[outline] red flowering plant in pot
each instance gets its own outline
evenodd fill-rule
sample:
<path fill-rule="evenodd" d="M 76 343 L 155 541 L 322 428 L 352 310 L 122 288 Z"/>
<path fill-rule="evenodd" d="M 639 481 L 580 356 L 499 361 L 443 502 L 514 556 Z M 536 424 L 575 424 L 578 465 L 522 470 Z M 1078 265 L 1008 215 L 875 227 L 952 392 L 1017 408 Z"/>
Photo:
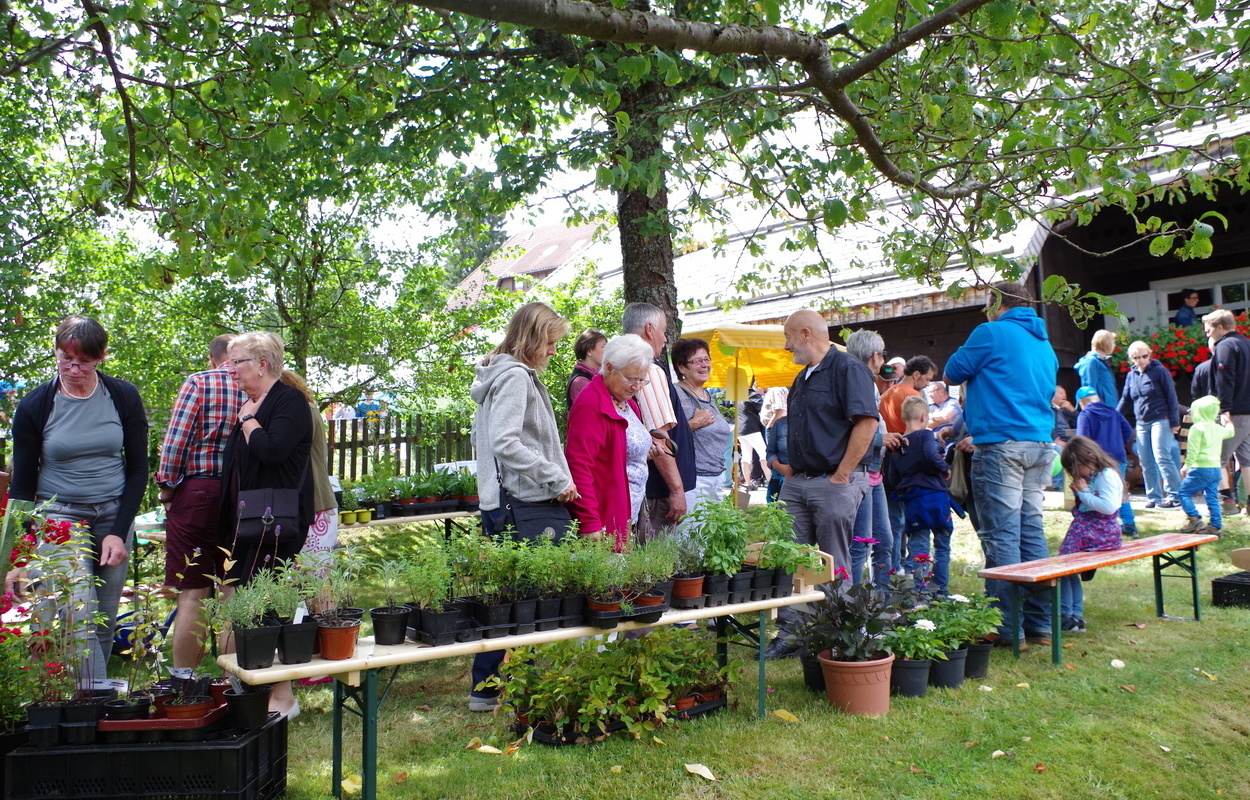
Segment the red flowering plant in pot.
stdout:
<path fill-rule="evenodd" d="M 1206 335 L 1200 322 L 1192 326 L 1184 328 L 1165 324 L 1153 329 L 1145 329 L 1138 331 L 1134 339 L 1143 341 L 1150 346 L 1153 358 L 1158 359 L 1175 377 L 1182 373 L 1191 373 L 1197 365 L 1211 358 Z M 1111 366 L 1123 374 L 1131 368 L 1126 348 L 1119 348 L 1110 360 Z M 1237 331 L 1243 334 L 1250 334 L 1250 314 L 1243 312 L 1236 315 Z"/>

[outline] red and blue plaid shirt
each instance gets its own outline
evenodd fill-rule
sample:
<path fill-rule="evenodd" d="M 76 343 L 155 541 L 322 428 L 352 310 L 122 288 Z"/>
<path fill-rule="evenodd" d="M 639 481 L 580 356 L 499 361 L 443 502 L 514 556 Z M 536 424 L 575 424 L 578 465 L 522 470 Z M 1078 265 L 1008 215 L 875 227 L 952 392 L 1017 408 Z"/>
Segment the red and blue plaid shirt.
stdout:
<path fill-rule="evenodd" d="M 175 402 L 161 451 L 159 467 L 155 477 L 158 484 L 176 485 L 186 478 L 215 478 L 221 476 L 223 451 L 246 396 L 223 368 L 193 373 L 185 381 Z"/>

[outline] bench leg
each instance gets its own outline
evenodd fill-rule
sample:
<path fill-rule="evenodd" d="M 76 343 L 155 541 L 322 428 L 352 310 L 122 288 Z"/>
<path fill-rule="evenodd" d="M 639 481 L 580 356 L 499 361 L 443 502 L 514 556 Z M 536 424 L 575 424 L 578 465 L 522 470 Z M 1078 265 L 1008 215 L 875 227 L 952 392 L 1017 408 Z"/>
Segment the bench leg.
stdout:
<path fill-rule="evenodd" d="M 767 615 L 763 609 L 759 613 L 758 626 L 758 634 L 756 652 L 758 664 L 758 719 L 763 719 L 766 714 L 766 661 L 764 653 L 767 640 L 766 635 Z"/>
<path fill-rule="evenodd" d="M 1052 662 L 1057 665 L 1062 665 L 1062 623 L 1061 612 L 1062 590 L 1061 581 L 1054 581 L 1052 588 L 1052 596 L 1051 600 L 1052 610 L 1052 618 L 1051 622 L 1052 628 Z"/>
<path fill-rule="evenodd" d="M 1191 585 L 1191 595 L 1194 621 L 1200 621 L 1200 597 L 1198 571 L 1196 557 L 1197 548 L 1188 548 L 1180 551 L 1160 554 L 1153 556 L 1154 584 L 1157 616 L 1161 618 L 1185 619 L 1170 617 L 1165 613 L 1162 583 L 1165 568 L 1176 567 L 1180 574 L 1174 574 L 1166 577 L 1189 577 Z"/>

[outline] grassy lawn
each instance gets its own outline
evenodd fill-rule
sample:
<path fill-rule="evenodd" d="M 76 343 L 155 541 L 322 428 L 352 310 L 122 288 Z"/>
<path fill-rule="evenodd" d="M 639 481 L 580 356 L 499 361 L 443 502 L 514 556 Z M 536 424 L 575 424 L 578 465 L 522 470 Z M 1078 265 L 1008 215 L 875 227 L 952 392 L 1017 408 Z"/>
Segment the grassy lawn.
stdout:
<path fill-rule="evenodd" d="M 1053 666 L 1048 647 L 1032 647 L 1017 662 L 1008 650 L 995 650 L 988 678 L 916 699 L 894 700 L 889 716 L 875 719 L 844 717 L 804 687 L 797 659 L 768 664 L 769 709 L 788 709 L 799 722 L 754 718 L 755 672 L 751 667 L 733 693 L 737 706 L 710 718 L 667 727 L 656 741 L 614 737 L 595 746 L 554 749 L 527 742 L 510 758 L 464 749 L 474 736 L 502 748 L 511 738 L 504 719 L 466 711 L 470 659 L 453 659 L 402 668 L 380 713 L 379 796 L 387 798 L 611 798 L 838 799 L 1047 798 L 1250 798 L 1250 706 L 1246 701 L 1250 647 L 1250 609 L 1212 607 L 1210 580 L 1233 571 L 1228 551 L 1250 544 L 1250 524 L 1240 517 L 1227 521 L 1223 540 L 1201 549 L 1202 623 L 1156 619 L 1149 559 L 1101 570 L 1085 591 L 1089 633 L 1065 638 L 1065 666 Z M 303 711 L 290 730 L 288 798 L 327 797 L 331 770 L 331 689 L 328 684 L 299 690 Z M 967 524 L 956 529 L 951 591 L 978 591 L 979 545 Z M 1142 535 L 1174 531 L 1184 518 L 1175 510 L 1139 513 Z M 1188 581 L 1165 581 L 1169 613 L 1188 614 Z M 358 720 L 347 719 L 348 774 L 359 771 Z M 1053 553 L 1066 529 L 1066 515 L 1055 508 L 1045 515 Z M 402 546 L 406 533 L 395 528 L 370 540 L 385 548 Z M 686 772 L 684 764 L 704 763 L 719 780 L 712 783 Z"/>

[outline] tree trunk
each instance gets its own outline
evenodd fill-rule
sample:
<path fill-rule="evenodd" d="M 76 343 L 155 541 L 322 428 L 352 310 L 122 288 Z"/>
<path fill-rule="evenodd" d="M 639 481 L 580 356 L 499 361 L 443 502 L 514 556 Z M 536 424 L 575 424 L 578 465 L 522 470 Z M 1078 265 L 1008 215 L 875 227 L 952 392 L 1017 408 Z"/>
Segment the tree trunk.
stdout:
<path fill-rule="evenodd" d="M 662 309 L 668 318 L 668 336 L 670 343 L 678 338 L 677 295 L 674 279 L 672 228 L 670 223 L 662 136 L 649 125 L 637 123 L 651 118 L 666 92 L 661 84 L 649 83 L 632 90 L 622 91 L 619 110 L 626 112 L 634 122 L 618 146 L 618 157 L 627 150 L 634 162 L 654 160 L 660 177 L 654 194 L 648 194 L 645 187 L 625 186 L 617 191 L 618 228 L 622 257 L 625 302 L 648 302 Z"/>

